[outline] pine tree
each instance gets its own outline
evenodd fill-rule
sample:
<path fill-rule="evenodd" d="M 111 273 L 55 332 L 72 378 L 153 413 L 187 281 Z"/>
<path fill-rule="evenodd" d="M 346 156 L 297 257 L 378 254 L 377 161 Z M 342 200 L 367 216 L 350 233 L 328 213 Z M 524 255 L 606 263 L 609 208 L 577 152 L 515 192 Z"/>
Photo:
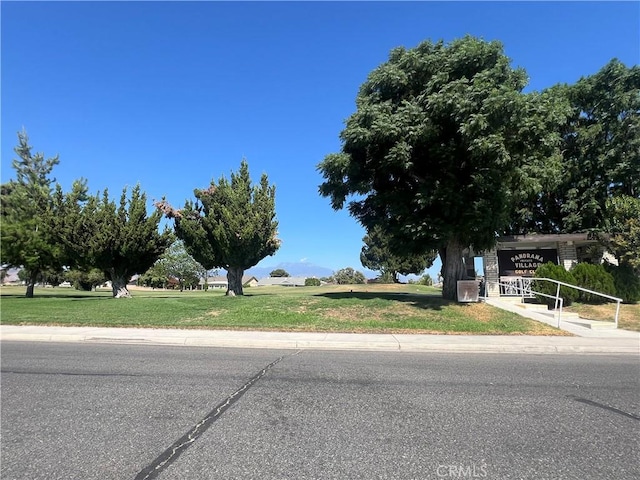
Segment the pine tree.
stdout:
<path fill-rule="evenodd" d="M 27 134 L 24 130 L 18 133 L 18 145 L 14 150 L 19 158 L 13 160 L 12 165 L 16 172 L 16 178 L 0 186 L 2 227 L 1 232 L 1 261 L 3 265 L 22 268 L 24 277 L 27 284 L 26 296 L 30 298 L 34 296 L 34 286 L 44 271 L 61 271 L 65 261 L 64 250 L 56 240 L 56 233 L 53 220 L 55 216 L 52 203 L 52 189 L 55 179 L 50 177 L 52 170 L 59 162 L 58 156 L 46 160 L 42 153 L 32 154 Z"/>
<path fill-rule="evenodd" d="M 131 297 L 126 285 L 133 275 L 147 271 L 165 251 L 174 239 L 173 233 L 166 229 L 161 234 L 158 229 L 162 215 L 158 210 L 147 216 L 146 203 L 146 196 L 137 184 L 131 191 L 130 198 L 127 198 L 127 187 L 123 189 L 118 205 L 109 198 L 108 190 L 90 197 L 83 203 L 81 195 L 73 192 L 63 198 L 61 192 L 57 191 L 57 201 L 64 206 L 59 221 L 67 249 L 79 259 L 83 267 L 92 267 L 100 269 L 111 283 L 114 298 Z"/>
<path fill-rule="evenodd" d="M 222 176 L 216 184 L 213 180 L 207 189 L 193 191 L 197 201 L 187 201 L 183 210 L 174 210 L 165 199 L 155 205 L 169 218 L 175 219 L 175 228 L 177 236 L 182 239 L 189 254 L 208 270 L 214 268 L 222 268 L 227 271 L 228 285 L 227 295 L 243 295 L 242 277 L 245 270 L 255 265 L 266 256 L 273 255 L 279 247 L 280 241 L 277 237 L 277 229 L 278 223 L 275 217 L 275 186 L 269 186 L 267 175 L 263 173 L 259 186 L 252 186 L 247 162 L 243 159 L 238 173 L 232 173 L 230 181 Z"/>

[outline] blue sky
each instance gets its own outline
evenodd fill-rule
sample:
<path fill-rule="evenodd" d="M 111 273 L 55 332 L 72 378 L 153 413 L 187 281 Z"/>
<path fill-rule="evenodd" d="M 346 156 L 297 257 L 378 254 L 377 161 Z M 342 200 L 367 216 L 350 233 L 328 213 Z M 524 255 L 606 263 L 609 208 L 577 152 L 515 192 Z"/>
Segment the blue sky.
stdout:
<path fill-rule="evenodd" d="M 346 211 L 335 212 L 317 192 L 322 179 L 315 167 L 328 154 L 340 150 L 339 134 L 347 117 L 354 111 L 356 92 L 371 71 L 386 60 L 392 47 L 412 48 L 425 39 L 449 41 L 467 34 L 502 42 L 514 66 L 524 67 L 531 79 L 527 90 L 539 90 L 561 82 L 573 83 L 583 76 L 594 74 L 614 56 L 629 66 L 640 61 L 640 2 L 17 2 L 1 1 L 1 175 L 3 183 L 15 175 L 11 165 L 19 129 L 26 128 L 35 151 L 61 158 L 53 174 L 66 190 L 77 177 L 87 177 L 92 193 L 108 188 L 112 196 L 119 197 L 123 187 L 139 183 L 151 201 L 165 196 L 175 206 L 182 206 L 194 190 L 238 169 L 242 157 L 246 158 L 255 182 L 264 171 L 276 188 L 276 207 L 282 246 L 275 256 L 264 259 L 259 267 L 303 260 L 335 270 L 349 266 L 362 270 L 359 257 L 364 231 Z M 439 269 L 439 262 L 428 271 L 434 276 Z"/>

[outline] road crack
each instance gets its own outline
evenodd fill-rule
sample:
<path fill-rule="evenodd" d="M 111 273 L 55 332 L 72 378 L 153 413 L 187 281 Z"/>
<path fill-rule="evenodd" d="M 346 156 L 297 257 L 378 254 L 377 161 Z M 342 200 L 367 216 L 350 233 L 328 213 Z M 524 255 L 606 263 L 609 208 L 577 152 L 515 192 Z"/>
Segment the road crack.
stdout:
<path fill-rule="evenodd" d="M 568 398 L 571 398 L 576 401 L 589 405 L 604 409 L 627 417 L 636 420 L 640 421 L 640 417 L 636 415 L 629 413 L 614 407 L 593 401 L 588 399 L 582 398 L 572 395 L 568 395 Z"/>
<path fill-rule="evenodd" d="M 296 351 L 295 353 L 284 355 L 280 357 L 266 366 L 256 374 L 237 390 L 227 397 L 223 402 L 219 404 L 212 410 L 199 422 L 195 425 L 184 435 L 175 442 L 146 467 L 136 475 L 135 480 L 150 480 L 155 478 L 167 467 L 172 463 L 188 448 L 229 408 L 235 403 L 258 381 L 273 367 L 287 357 L 297 355 L 301 351 Z"/>

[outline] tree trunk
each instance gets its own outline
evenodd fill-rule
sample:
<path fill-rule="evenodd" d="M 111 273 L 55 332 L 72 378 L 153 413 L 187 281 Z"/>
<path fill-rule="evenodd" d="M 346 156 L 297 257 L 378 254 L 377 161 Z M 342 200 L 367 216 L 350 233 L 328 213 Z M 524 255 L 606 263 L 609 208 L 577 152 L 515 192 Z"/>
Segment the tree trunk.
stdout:
<path fill-rule="evenodd" d="M 30 278 L 27 281 L 26 298 L 33 298 L 34 294 L 35 280 Z"/>
<path fill-rule="evenodd" d="M 112 283 L 112 292 L 114 298 L 131 298 L 131 295 L 127 287 L 127 278 L 123 276 L 119 275 L 112 275 L 111 281 Z"/>
<path fill-rule="evenodd" d="M 244 268 L 240 267 L 229 267 L 227 271 L 228 288 L 226 294 L 228 296 L 243 295 L 242 276 L 243 278 Z"/>
<path fill-rule="evenodd" d="M 26 274 L 27 273 L 25 282 L 26 284 L 26 291 L 25 298 L 34 298 L 34 290 L 36 282 L 40 272 L 36 270 L 37 271 L 30 271 L 25 269 Z"/>
<path fill-rule="evenodd" d="M 465 247 L 461 242 L 456 239 L 451 239 L 448 243 L 445 249 L 439 251 L 442 262 L 443 290 L 442 295 L 444 299 L 457 301 L 457 281 L 465 278 L 465 266 L 463 260 L 463 252 Z"/>

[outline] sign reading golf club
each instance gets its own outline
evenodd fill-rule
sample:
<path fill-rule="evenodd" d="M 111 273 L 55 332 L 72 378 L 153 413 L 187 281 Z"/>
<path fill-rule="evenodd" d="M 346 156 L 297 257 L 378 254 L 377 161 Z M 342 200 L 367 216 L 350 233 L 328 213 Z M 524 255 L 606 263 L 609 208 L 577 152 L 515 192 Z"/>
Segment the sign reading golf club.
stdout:
<path fill-rule="evenodd" d="M 536 270 L 540 265 L 550 262 L 558 265 L 558 256 L 557 249 L 537 249 L 535 250 L 502 250 L 497 252 L 498 256 L 499 272 L 499 276 L 517 276 L 530 277 L 534 276 Z"/>

